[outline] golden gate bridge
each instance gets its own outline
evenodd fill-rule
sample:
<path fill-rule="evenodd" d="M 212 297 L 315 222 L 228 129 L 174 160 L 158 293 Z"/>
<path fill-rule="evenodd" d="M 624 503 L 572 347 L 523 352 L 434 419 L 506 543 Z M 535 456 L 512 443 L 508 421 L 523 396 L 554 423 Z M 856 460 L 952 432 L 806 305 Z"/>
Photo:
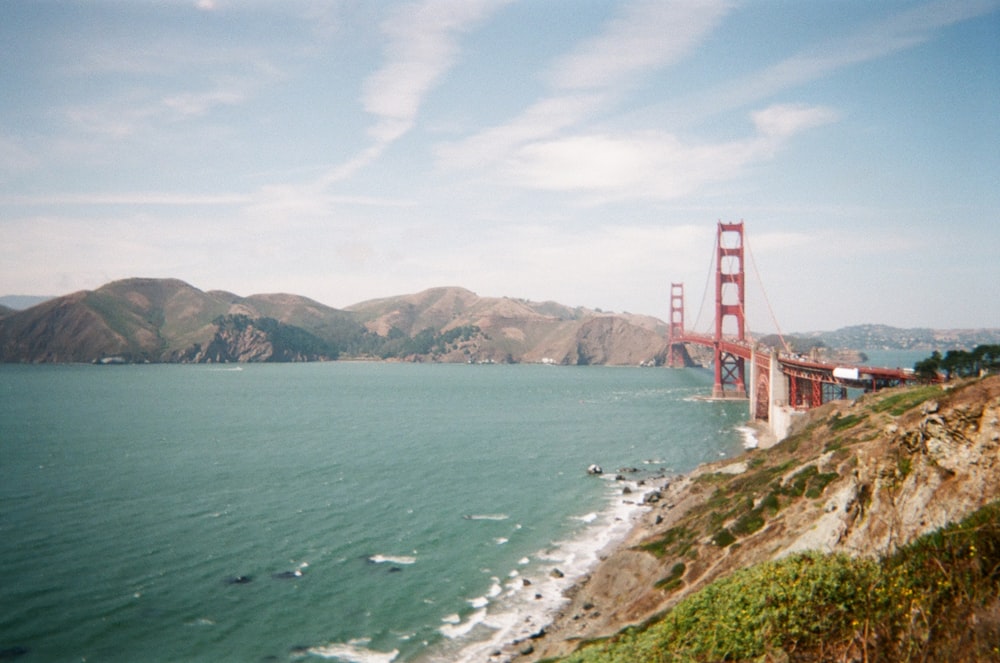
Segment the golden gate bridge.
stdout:
<path fill-rule="evenodd" d="M 911 371 L 867 366 L 854 366 L 809 359 L 792 353 L 786 348 L 773 348 L 753 341 L 746 326 L 746 291 L 744 222 L 725 223 L 720 221 L 717 228 L 714 262 L 715 276 L 714 334 L 695 333 L 684 327 L 684 283 L 671 283 L 667 365 L 677 367 L 691 365 L 686 345 L 692 344 L 712 349 L 714 374 L 712 399 L 749 399 L 751 419 L 768 422 L 778 440 L 785 436 L 794 413 L 818 406 L 831 400 L 847 398 L 848 389 L 871 391 L 915 381 L 916 377 Z"/>

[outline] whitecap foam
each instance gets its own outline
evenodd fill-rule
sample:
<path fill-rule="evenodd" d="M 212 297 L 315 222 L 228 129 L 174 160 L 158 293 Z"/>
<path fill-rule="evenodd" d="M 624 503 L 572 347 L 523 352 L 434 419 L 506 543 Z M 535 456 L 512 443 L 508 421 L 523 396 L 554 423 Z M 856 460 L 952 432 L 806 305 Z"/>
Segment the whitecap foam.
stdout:
<path fill-rule="evenodd" d="M 483 608 L 478 610 L 470 615 L 467 620 L 454 624 L 450 624 L 440 627 L 439 630 L 443 635 L 450 639 L 454 639 L 459 638 L 468 634 L 479 624 L 483 623 L 486 618 L 487 611 Z"/>
<path fill-rule="evenodd" d="M 390 652 L 380 652 L 370 649 L 366 645 L 368 640 L 353 640 L 347 643 L 331 643 L 326 645 L 311 647 L 306 651 L 310 654 L 331 659 L 336 659 L 349 663 L 392 663 L 400 652 L 394 649 Z"/>
<path fill-rule="evenodd" d="M 375 554 L 377 555 L 372 555 L 367 558 L 369 562 L 378 564 L 379 563 L 390 563 L 404 565 L 414 564 L 416 561 L 416 557 L 400 555 L 391 555 Z"/>
<path fill-rule="evenodd" d="M 565 592 L 595 567 L 609 547 L 624 539 L 639 516 L 646 510 L 631 500 L 623 500 L 621 496 L 622 481 L 607 484 L 608 505 L 603 511 L 575 518 L 582 525 L 570 540 L 554 542 L 552 546 L 520 560 L 520 569 L 509 573 L 505 591 L 460 623 L 447 622 L 438 630 L 448 638 L 437 651 L 431 650 L 426 660 L 437 663 L 479 663 L 511 643 L 529 638 L 550 623 L 567 602 Z M 640 487 L 626 481 L 635 491 Z M 552 573 L 557 567 L 561 573 Z"/>
<path fill-rule="evenodd" d="M 739 432 L 743 438 L 743 447 L 746 449 L 755 449 L 759 446 L 759 441 L 757 437 L 756 432 L 753 428 L 742 426 L 736 428 L 737 432 Z"/>
<path fill-rule="evenodd" d="M 509 519 L 509 515 L 501 513 L 496 514 L 474 514 L 462 516 L 468 520 L 502 521 Z"/>
<path fill-rule="evenodd" d="M 494 539 L 494 540 L 497 545 L 501 545 L 505 544 L 510 540 L 506 537 L 498 537 Z"/>

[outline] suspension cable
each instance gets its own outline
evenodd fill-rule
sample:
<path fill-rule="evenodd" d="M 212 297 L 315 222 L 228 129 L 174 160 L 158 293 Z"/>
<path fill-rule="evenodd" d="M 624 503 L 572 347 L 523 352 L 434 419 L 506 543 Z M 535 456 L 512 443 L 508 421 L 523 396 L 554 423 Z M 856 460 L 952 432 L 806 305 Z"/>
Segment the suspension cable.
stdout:
<path fill-rule="evenodd" d="M 709 262 L 707 273 L 706 281 L 699 309 L 692 328 L 696 331 L 700 331 L 699 326 L 705 306 L 706 300 L 709 294 L 709 290 L 713 273 L 713 269 L 718 251 L 719 243 L 718 232 L 716 236 Z"/>
<path fill-rule="evenodd" d="M 754 257 L 745 236 L 744 237 L 744 246 L 747 252 L 750 256 L 750 260 L 754 270 L 755 275 L 760 286 L 768 310 L 771 317 L 771 321 L 774 325 L 779 339 L 786 353 L 792 352 L 784 338 L 768 297 Z"/>

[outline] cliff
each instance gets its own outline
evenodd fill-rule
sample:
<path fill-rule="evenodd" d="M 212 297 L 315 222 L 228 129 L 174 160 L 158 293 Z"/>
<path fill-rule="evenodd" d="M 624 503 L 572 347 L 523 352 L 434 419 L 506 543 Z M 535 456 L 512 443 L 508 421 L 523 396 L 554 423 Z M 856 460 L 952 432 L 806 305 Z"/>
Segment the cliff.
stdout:
<path fill-rule="evenodd" d="M 873 586 L 844 585 L 840 590 L 813 586 L 802 604 L 777 618 L 765 604 L 750 608 L 744 624 L 734 624 L 741 637 L 764 643 L 754 656 L 725 656 L 726 660 L 862 660 L 900 660 L 902 649 L 949 660 L 995 660 L 1000 628 L 1000 510 L 986 507 L 1000 498 L 1000 375 L 962 383 L 889 390 L 848 402 L 834 402 L 812 412 L 799 430 L 774 447 L 751 451 L 739 459 L 710 464 L 665 485 L 645 487 L 649 511 L 629 539 L 577 587 L 560 619 L 527 647 L 513 648 L 506 653 L 520 661 L 565 654 L 584 642 L 613 635 L 628 623 L 644 625 L 572 657 L 574 661 L 662 660 L 636 654 L 653 646 L 686 652 L 674 637 L 694 642 L 697 636 L 676 630 L 695 604 L 705 613 L 709 595 L 716 605 L 736 600 L 733 593 L 768 594 L 772 605 L 785 602 L 795 591 L 772 578 L 792 572 L 792 584 L 806 581 L 804 566 L 841 578 L 853 573 L 871 574 Z M 824 633 L 776 633 L 774 623 L 790 625 L 788 614 L 805 609 L 817 611 L 807 616 L 819 624 L 830 614 L 844 618 Z M 983 512 L 977 524 L 954 528 L 955 534 L 925 542 L 931 532 Z M 721 661 L 721 652 L 705 653 L 663 660 Z M 732 589 L 757 574 L 753 589 Z M 819 598 L 824 591 L 844 593 L 827 602 Z M 927 629 L 936 620 L 950 625 L 942 630 Z M 978 546 L 959 536 L 977 535 Z M 701 626 L 718 636 L 716 624 Z M 972 635 L 956 641 L 949 633 Z M 844 602 L 865 600 L 846 609 Z M 803 553 L 819 550 L 820 558 Z"/>

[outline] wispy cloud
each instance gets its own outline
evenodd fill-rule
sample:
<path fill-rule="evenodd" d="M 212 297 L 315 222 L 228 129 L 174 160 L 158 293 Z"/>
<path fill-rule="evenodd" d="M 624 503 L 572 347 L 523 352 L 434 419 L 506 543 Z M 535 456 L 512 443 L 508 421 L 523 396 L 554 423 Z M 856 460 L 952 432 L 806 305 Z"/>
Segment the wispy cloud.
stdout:
<path fill-rule="evenodd" d="M 459 142 L 439 146 L 437 154 L 442 165 L 447 168 L 464 168 L 474 164 L 484 165 L 501 160 L 520 148 L 579 126 L 612 105 L 625 89 L 641 77 L 678 62 L 693 51 L 718 24 L 730 8 L 730 3 L 722 1 L 690 2 L 664 2 L 660 0 L 644 0 L 627 6 L 602 31 L 553 63 L 548 73 L 552 94 L 534 103 L 509 122 L 482 131 Z"/>
<path fill-rule="evenodd" d="M 459 41 L 462 35 L 474 29 L 494 11 L 510 0 L 426 0 L 420 3 L 405 6 L 382 23 L 381 30 L 388 40 L 385 50 L 386 62 L 365 81 L 362 98 L 363 108 L 377 119 L 368 132 L 373 144 L 345 163 L 330 171 L 324 179 L 327 184 L 346 178 L 378 158 L 386 147 L 404 135 L 413 127 L 420 108 L 426 96 L 454 64 L 460 49 Z"/>
<path fill-rule="evenodd" d="M 672 64 L 686 56 L 713 29 L 729 10 L 732 3 L 724 1 L 684 1 L 642 0 L 625 6 L 620 16 L 614 18 L 600 35 L 585 41 L 571 53 L 557 61 L 552 68 L 551 77 L 554 87 L 560 89 L 593 89 L 619 86 L 629 79 Z"/>
<path fill-rule="evenodd" d="M 184 92 L 168 96 L 162 99 L 164 106 L 176 112 L 181 116 L 197 116 L 202 115 L 216 107 L 226 105 L 231 106 L 241 104 L 247 97 L 246 92 L 236 87 L 231 88 L 221 88 L 204 92 Z"/>
<path fill-rule="evenodd" d="M 808 129 L 830 123 L 838 119 L 838 113 L 832 109 L 826 107 L 784 104 L 777 104 L 751 114 L 755 126 L 760 135 L 775 140 L 781 140 Z"/>
<path fill-rule="evenodd" d="M 234 205 L 248 203 L 253 199 L 245 194 L 230 194 L 224 193 L 203 195 L 183 193 L 149 192 L 138 192 L 134 193 L 92 193 L 76 195 L 68 194 L 51 194 L 43 196 L 33 195 L 0 195 L 0 204 L 30 206 L 56 206 L 67 205 L 102 206 L 106 205 L 137 206 L 193 206 Z"/>
<path fill-rule="evenodd" d="M 835 37 L 793 55 L 746 77 L 725 83 L 699 94 L 697 98 L 680 100 L 687 115 L 701 117 L 765 100 L 782 91 L 819 79 L 843 68 L 878 59 L 928 42 L 942 29 L 969 19 L 997 11 L 1000 4 L 997 0 L 970 0 L 966 2 L 955 2 L 951 0 L 938 0 L 893 15 L 865 26 L 851 34 Z"/>

